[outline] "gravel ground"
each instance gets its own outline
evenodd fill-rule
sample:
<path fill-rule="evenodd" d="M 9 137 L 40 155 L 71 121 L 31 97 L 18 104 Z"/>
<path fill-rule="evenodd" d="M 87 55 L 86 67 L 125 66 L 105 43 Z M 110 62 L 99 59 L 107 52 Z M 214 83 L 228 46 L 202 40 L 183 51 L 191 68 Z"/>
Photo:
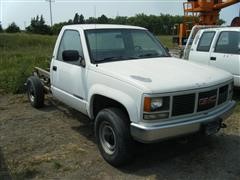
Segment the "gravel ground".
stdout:
<path fill-rule="evenodd" d="M 124 167 L 118 169 L 111 166 L 102 159 L 95 143 L 93 129 L 93 124 L 89 119 L 78 112 L 62 104 L 50 97 L 46 98 L 45 107 L 41 109 L 37 110 L 30 106 L 25 95 L 0 95 L 0 179 L 103 179 L 207 179 L 240 179 L 240 91 L 236 89 L 234 98 L 238 101 L 238 105 L 233 115 L 226 120 L 227 128 L 222 130 L 214 136 L 202 138 L 198 136 L 190 138 L 188 141 L 180 139 L 147 145 L 137 144 L 135 161 Z"/>

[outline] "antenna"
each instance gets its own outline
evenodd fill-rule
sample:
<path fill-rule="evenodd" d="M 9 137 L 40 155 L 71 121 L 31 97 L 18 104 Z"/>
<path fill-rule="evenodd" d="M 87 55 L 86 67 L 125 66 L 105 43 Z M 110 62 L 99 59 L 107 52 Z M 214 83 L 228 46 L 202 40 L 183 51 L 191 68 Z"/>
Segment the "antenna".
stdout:
<path fill-rule="evenodd" d="M 50 17 L 51 27 L 53 23 L 52 18 L 52 7 L 51 3 L 55 1 L 53 0 L 47 0 L 45 1 L 49 2 L 50 13 Z"/>
<path fill-rule="evenodd" d="M 98 39 L 97 36 L 97 32 L 96 30 L 95 32 L 95 41 L 96 55 L 96 60 L 98 57 L 98 53 L 97 40 Z M 94 5 L 94 13 L 95 21 L 94 23 L 95 31 L 96 29 L 97 18 L 96 15 L 96 5 Z M 98 67 L 98 64 L 96 64 L 96 67 Z"/>
<path fill-rule="evenodd" d="M 96 26 L 97 15 L 96 14 L 97 9 L 96 11 L 96 5 L 94 5 L 94 11 L 95 23 Z"/>

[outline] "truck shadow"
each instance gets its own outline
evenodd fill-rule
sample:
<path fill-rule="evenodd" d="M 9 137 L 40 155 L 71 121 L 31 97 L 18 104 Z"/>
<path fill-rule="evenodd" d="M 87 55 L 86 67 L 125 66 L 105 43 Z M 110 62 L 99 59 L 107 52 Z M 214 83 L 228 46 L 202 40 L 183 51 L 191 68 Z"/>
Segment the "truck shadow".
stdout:
<path fill-rule="evenodd" d="M 10 180 L 12 179 L 8 168 L 7 167 L 6 162 L 5 164 L 5 159 L 2 152 L 1 147 L 0 149 L 0 179 L 3 180 Z"/>
<path fill-rule="evenodd" d="M 94 133 L 94 122 L 87 117 L 87 116 L 76 110 L 71 108 L 57 100 L 57 99 L 52 98 L 48 98 L 44 106 L 41 110 L 45 112 L 58 111 L 62 112 L 66 117 L 69 117 L 69 120 L 76 120 L 81 124 L 79 124 L 76 126 L 72 126 L 72 129 L 77 132 L 81 135 L 85 137 L 89 140 L 93 142 L 95 142 Z"/>
<path fill-rule="evenodd" d="M 171 179 L 196 179 L 197 176 L 200 179 L 234 179 L 240 176 L 240 171 L 239 167 L 240 159 L 240 140 L 239 136 L 229 135 L 217 135 L 212 137 L 200 138 L 194 138 L 189 142 L 185 144 L 179 143 L 175 141 L 169 141 L 167 142 L 149 145 L 145 145 L 139 148 L 137 155 L 134 162 L 127 166 L 120 169 L 123 172 L 129 174 L 134 174 L 145 177 L 153 174 L 156 179 L 164 179 L 164 177 L 168 177 Z M 187 173 L 189 177 L 185 177 Z M 200 174 L 203 177 L 199 177 Z"/>

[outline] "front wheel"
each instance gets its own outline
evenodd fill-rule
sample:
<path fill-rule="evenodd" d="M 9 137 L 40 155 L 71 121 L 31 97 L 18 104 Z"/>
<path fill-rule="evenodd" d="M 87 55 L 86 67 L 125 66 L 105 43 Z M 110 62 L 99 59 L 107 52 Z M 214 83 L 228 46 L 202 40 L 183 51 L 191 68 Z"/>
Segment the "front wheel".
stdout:
<path fill-rule="evenodd" d="M 99 149 L 104 159 L 109 163 L 114 166 L 119 166 L 124 164 L 128 162 L 132 159 L 133 141 L 130 132 L 128 117 L 127 117 L 126 113 L 125 113 L 119 109 L 115 108 L 106 108 L 108 109 L 104 109 L 99 112 L 96 118 L 95 125 L 95 133 Z"/>

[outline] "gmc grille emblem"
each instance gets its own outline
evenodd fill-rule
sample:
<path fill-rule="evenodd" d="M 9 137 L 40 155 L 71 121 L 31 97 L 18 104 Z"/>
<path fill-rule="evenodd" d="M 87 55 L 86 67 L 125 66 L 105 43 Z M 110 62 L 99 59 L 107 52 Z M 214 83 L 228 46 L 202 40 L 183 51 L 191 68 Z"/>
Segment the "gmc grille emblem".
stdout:
<path fill-rule="evenodd" d="M 216 102 L 217 96 L 216 95 L 212 95 L 214 96 L 206 97 L 199 99 L 199 106 L 203 106 L 213 104 L 217 103 Z"/>

